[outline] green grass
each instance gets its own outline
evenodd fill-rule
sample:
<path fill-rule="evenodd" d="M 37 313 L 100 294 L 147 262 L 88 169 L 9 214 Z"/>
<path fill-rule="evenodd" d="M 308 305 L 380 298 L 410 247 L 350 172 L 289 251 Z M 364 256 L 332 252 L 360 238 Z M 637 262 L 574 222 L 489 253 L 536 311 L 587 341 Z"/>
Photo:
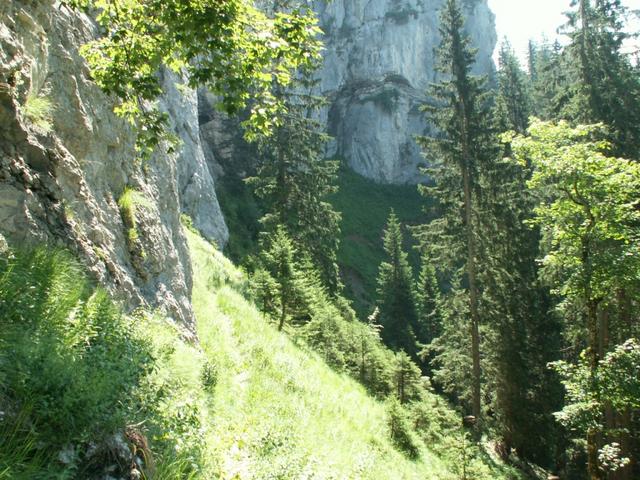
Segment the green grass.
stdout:
<path fill-rule="evenodd" d="M 211 401 L 216 414 L 207 442 L 214 460 L 211 473 L 221 478 L 300 478 L 360 478 L 364 479 L 451 478 L 444 464 L 427 451 L 420 461 L 410 461 L 393 447 L 387 428 L 384 405 L 368 397 L 364 389 L 347 376 L 336 373 L 314 354 L 299 348 L 284 334 L 278 332 L 234 289 L 227 284 L 213 293 L 211 287 L 221 284 L 219 277 L 234 269 L 217 251 L 189 233 L 194 269 L 194 307 L 198 321 L 198 333 L 203 351 L 219 373 Z M 238 274 L 231 283 L 238 283 Z"/>
<path fill-rule="evenodd" d="M 364 318 L 371 313 L 376 296 L 376 281 L 379 264 L 385 259 L 382 241 L 382 235 L 391 207 L 404 225 L 417 225 L 425 222 L 427 218 L 424 209 L 426 201 L 418 192 L 415 185 L 386 185 L 378 184 L 357 174 L 348 168 L 342 168 L 339 173 L 339 191 L 329 199 L 337 210 L 342 212 L 341 243 L 338 259 L 347 289 L 346 294 L 352 300 L 360 318 Z M 418 255 L 413 249 L 409 233 L 405 230 L 406 247 L 410 255 L 410 261 L 415 271 L 418 264 Z"/>
<path fill-rule="evenodd" d="M 141 192 L 127 185 L 118 200 L 118 204 L 124 223 L 130 228 L 135 229 L 137 224 L 137 211 L 139 207 L 147 208 L 151 208 L 152 204 L 150 200 Z"/>
<path fill-rule="evenodd" d="M 280 333 L 245 297 L 248 287 L 246 276 L 218 251 L 192 231 L 186 230 L 193 266 L 193 301 L 199 341 L 195 344 L 181 327 L 159 315 L 141 312 L 125 317 L 107 295 L 85 279 L 81 266 L 65 252 L 46 249 L 0 256 L 0 479 L 101 478 L 113 459 L 107 443 L 113 434 L 133 430 L 146 437 L 154 461 L 147 464 L 146 478 L 160 480 L 189 479 L 372 479 L 412 479 L 453 480 L 459 478 L 462 434 L 459 417 L 441 398 L 425 392 L 422 400 L 406 407 L 375 399 L 347 374 L 333 370 L 292 331 Z M 519 478 L 476 448 L 470 455 L 469 470 L 476 480 Z M 76 452 L 65 465 L 59 459 L 61 452 Z"/>
<path fill-rule="evenodd" d="M 296 343 L 285 333 L 279 332 L 245 298 L 246 283 L 242 274 L 219 252 L 192 232 L 188 233 L 194 273 L 193 302 L 201 348 L 214 380 L 209 383 L 207 406 L 213 415 L 206 434 L 207 478 L 296 479 L 300 478 L 337 479 L 459 479 L 460 441 L 459 416 L 435 395 L 430 395 L 410 417 L 421 424 L 423 438 L 418 441 L 417 458 L 410 458 L 395 445 L 390 429 L 387 405 L 369 396 L 363 387 L 346 375 L 332 370 L 321 358 L 302 343 Z M 519 478 L 477 452 L 468 466 L 477 479 Z"/>
<path fill-rule="evenodd" d="M 23 106 L 22 111 L 24 116 L 39 133 L 46 134 L 52 131 L 53 127 L 52 114 L 54 109 L 51 100 L 45 96 L 39 96 L 31 91 L 27 97 Z"/>

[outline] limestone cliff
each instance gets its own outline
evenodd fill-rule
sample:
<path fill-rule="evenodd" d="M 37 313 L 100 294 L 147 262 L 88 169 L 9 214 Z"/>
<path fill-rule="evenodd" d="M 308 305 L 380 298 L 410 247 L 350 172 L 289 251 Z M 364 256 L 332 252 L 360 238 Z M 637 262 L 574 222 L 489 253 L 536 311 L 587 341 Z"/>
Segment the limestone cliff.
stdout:
<path fill-rule="evenodd" d="M 180 223 L 181 211 L 189 214 L 198 228 L 210 239 L 223 244 L 229 236 L 216 199 L 213 179 L 207 168 L 199 134 L 197 97 L 195 92 L 176 88 L 177 78 L 165 74 L 164 82 L 166 93 L 160 104 L 170 115 L 171 126 L 184 143 L 178 154 L 159 153 L 145 163 L 136 162 L 131 129 L 113 114 L 114 99 L 105 96 L 91 80 L 89 71 L 77 48 L 97 35 L 96 26 L 85 15 L 72 12 L 51 0 L 13 0 L 0 2 L 0 232 L 13 244 L 31 244 L 41 242 L 64 245 L 79 254 L 97 280 L 106 286 L 130 307 L 145 304 L 161 308 L 177 320 L 190 327 L 193 321 L 190 299 L 191 279 L 189 254 Z M 144 201 L 137 209 L 137 239 L 133 243 L 117 202 L 127 188 L 135 190 Z"/>
<path fill-rule="evenodd" d="M 320 88 L 330 101 L 330 107 L 326 113 L 329 133 L 336 138 L 331 153 L 343 157 L 356 172 L 383 183 L 416 183 L 419 179 L 418 164 L 423 161 L 413 135 L 428 133 L 428 127 L 418 107 L 426 101 L 425 93 L 429 85 L 437 79 L 435 68 L 435 51 L 440 41 L 438 30 L 439 11 L 445 0 L 335 0 L 331 2 L 317 1 L 315 5 L 325 37 L 324 65 L 320 73 Z M 496 41 L 494 17 L 485 0 L 463 0 L 463 4 L 467 18 L 466 29 L 478 51 L 475 73 L 489 74 L 493 72 L 492 55 Z"/>

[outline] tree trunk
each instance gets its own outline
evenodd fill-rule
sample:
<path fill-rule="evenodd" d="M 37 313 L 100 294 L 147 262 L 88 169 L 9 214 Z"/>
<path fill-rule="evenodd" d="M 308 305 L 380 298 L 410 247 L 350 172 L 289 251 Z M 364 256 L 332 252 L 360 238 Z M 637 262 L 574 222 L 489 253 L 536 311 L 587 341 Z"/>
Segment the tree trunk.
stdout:
<path fill-rule="evenodd" d="M 618 470 L 613 478 L 616 480 L 631 480 L 634 466 L 634 457 L 631 451 L 631 444 L 630 437 L 628 432 L 631 425 L 631 411 L 628 407 L 622 412 L 617 412 L 616 425 L 621 431 L 618 440 L 621 447 L 621 456 L 631 458 L 630 464 Z M 616 338 L 617 343 L 633 336 L 633 320 L 631 314 L 631 308 L 630 299 L 623 287 L 617 291 L 618 314 L 620 321 L 620 326 L 623 331 Z"/>
<path fill-rule="evenodd" d="M 476 274 L 476 253 L 475 238 L 473 229 L 471 188 L 468 168 L 464 168 L 463 173 L 466 229 L 467 237 L 467 273 L 469 285 L 469 296 L 471 320 L 472 362 L 472 370 L 473 374 L 472 385 L 472 410 L 477 422 L 480 422 L 481 412 L 481 377 L 480 354 L 479 316 L 478 307 L 478 290 Z"/>
<path fill-rule="evenodd" d="M 284 295 L 282 295 L 281 298 L 281 312 L 279 324 L 278 329 L 280 332 L 283 328 L 285 323 L 286 317 L 286 303 Z"/>
<path fill-rule="evenodd" d="M 588 350 L 589 361 L 591 377 L 591 381 L 594 381 L 597 374 L 599 355 L 599 346 L 600 342 L 598 332 L 598 302 L 590 298 L 587 302 L 587 319 L 588 341 L 589 341 Z M 598 465 L 599 434 L 595 429 L 590 428 L 587 433 L 588 480 L 601 480 L 600 471 Z"/>

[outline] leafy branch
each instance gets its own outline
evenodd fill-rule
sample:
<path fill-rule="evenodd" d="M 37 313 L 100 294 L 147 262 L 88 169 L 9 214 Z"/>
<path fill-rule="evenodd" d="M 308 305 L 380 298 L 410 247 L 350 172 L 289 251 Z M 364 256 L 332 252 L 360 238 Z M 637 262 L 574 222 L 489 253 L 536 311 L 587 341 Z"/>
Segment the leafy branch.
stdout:
<path fill-rule="evenodd" d="M 147 156 L 162 142 L 172 143 L 166 128 L 168 116 L 158 109 L 156 102 L 162 91 L 159 74 L 163 67 L 185 75 L 190 87 L 205 86 L 219 97 L 221 108 L 232 115 L 251 104 L 249 119 L 244 124 L 248 141 L 260 135 L 269 135 L 273 127 L 279 125 L 287 107 L 273 95 L 273 89 L 288 86 L 297 72 L 312 68 L 320 58 L 321 44 L 317 37 L 320 32 L 314 13 L 308 7 L 294 8 L 286 13 L 278 12 L 269 17 L 246 0 L 64 0 L 62 4 L 71 8 L 97 11 L 97 20 L 103 30 L 103 36 L 85 45 L 81 51 L 87 60 L 94 80 L 106 93 L 116 95 L 120 101 L 114 111 L 135 127 L 138 134 L 136 147 L 142 156 Z"/>

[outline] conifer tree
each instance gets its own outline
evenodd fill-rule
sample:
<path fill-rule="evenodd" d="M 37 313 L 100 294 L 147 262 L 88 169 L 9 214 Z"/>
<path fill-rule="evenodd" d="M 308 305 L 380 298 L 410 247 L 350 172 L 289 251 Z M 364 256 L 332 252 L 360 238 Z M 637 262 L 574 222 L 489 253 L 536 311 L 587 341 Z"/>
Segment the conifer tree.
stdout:
<path fill-rule="evenodd" d="M 272 232 L 280 225 L 284 226 L 289 236 L 301 253 L 307 255 L 319 274 L 324 285 L 331 294 L 336 294 L 341 287 L 337 262 L 337 252 L 339 244 L 339 229 L 340 215 L 327 200 L 327 196 L 336 191 L 335 183 L 338 166 L 337 162 L 326 160 L 323 157 L 328 136 L 323 132 L 320 122 L 312 117 L 312 111 L 321 104 L 321 99 L 303 93 L 304 82 L 299 82 L 297 91 L 281 93 L 287 104 L 287 114 L 283 116 L 281 124 L 275 128 L 272 136 L 259 138 L 260 157 L 255 177 L 248 179 L 256 194 L 266 205 L 266 212 L 261 221 L 265 232 Z"/>
<path fill-rule="evenodd" d="M 531 85 L 532 105 L 532 114 L 544 120 L 552 120 L 558 118 L 562 110 L 569 100 L 569 80 L 567 60 L 560 44 L 557 40 L 552 44 L 544 43 L 537 45 L 530 41 L 529 46 L 529 76 Z"/>
<path fill-rule="evenodd" d="M 439 268 L 446 270 L 451 282 L 461 288 L 468 300 L 468 329 L 470 338 L 472 366 L 472 412 L 478 419 L 481 414 L 480 315 L 480 298 L 481 290 L 478 277 L 478 264 L 481 254 L 479 241 L 481 226 L 479 211 L 481 204 L 483 173 L 496 155 L 495 144 L 491 134 L 487 95 L 484 89 L 485 79 L 470 75 L 475 59 L 475 53 L 463 28 L 464 20 L 461 10 L 456 0 L 447 0 L 442 9 L 440 31 L 442 41 L 438 51 L 438 70 L 446 79 L 432 87 L 431 92 L 435 105 L 425 108 L 438 129 L 443 134 L 438 138 L 422 138 L 421 142 L 433 167 L 427 170 L 436 185 L 420 189 L 427 195 L 434 196 L 438 201 L 443 215 L 418 232 L 418 237 L 423 244 L 433 246 Z"/>
<path fill-rule="evenodd" d="M 313 270 L 319 274 L 321 283 L 334 298 L 342 288 L 337 261 L 337 253 L 339 245 L 341 216 L 327 200 L 328 196 L 337 191 L 336 182 L 339 163 L 324 158 L 326 144 L 329 138 L 318 118 L 318 110 L 327 103 L 324 98 L 313 93 L 316 82 L 314 75 L 320 65 L 320 58 L 315 58 L 302 65 L 294 79 L 286 86 L 274 85 L 274 95 L 276 103 L 284 105 L 286 111 L 274 126 L 272 135 L 261 135 L 257 137 L 259 156 L 255 176 L 247 180 L 258 197 L 264 201 L 266 212 L 260 220 L 265 232 L 273 232 L 279 226 L 283 226 L 301 255 L 309 261 Z M 279 0 L 266 7 L 275 18 L 285 12 L 309 11 L 309 4 L 300 0 Z"/>
<path fill-rule="evenodd" d="M 399 221 L 395 213 L 391 209 L 383 239 L 387 260 L 380 265 L 377 283 L 379 318 L 380 323 L 383 327 L 381 332 L 383 341 L 394 350 L 403 350 L 412 356 L 416 356 L 416 340 L 413 328 L 417 322 L 417 316 L 413 288 L 413 274 L 403 247 L 403 237 Z"/>
<path fill-rule="evenodd" d="M 261 259 L 263 266 L 254 277 L 254 287 L 260 304 L 264 312 L 270 314 L 278 320 L 278 329 L 282 330 L 288 318 L 294 315 L 301 306 L 301 292 L 302 282 L 300 269 L 296 261 L 297 251 L 282 225 L 278 226 L 273 233 L 263 238 L 262 243 Z"/>
<path fill-rule="evenodd" d="M 396 397 L 401 404 L 404 404 L 416 397 L 421 376 L 419 368 L 403 350 L 395 354 L 393 369 L 393 381 Z"/>
<path fill-rule="evenodd" d="M 511 130 L 524 134 L 528 125 L 528 121 L 531 114 L 531 99 L 529 81 L 518 60 L 509 42 L 505 39 L 501 46 L 499 56 L 498 85 L 496 104 L 496 120 L 498 131 L 505 131 Z"/>
<path fill-rule="evenodd" d="M 637 158 L 640 154 L 640 81 L 629 60 L 621 51 L 624 40 L 629 36 L 625 32 L 623 19 L 626 11 L 619 0 L 573 0 L 572 5 L 575 9 L 568 14 L 569 20 L 567 28 L 571 42 L 567 49 L 569 65 L 573 66 L 571 87 L 569 92 L 570 100 L 561 112 L 562 118 L 582 123 L 603 123 L 608 126 L 615 154 L 630 158 Z"/>
<path fill-rule="evenodd" d="M 490 321 L 490 335 L 485 347 L 492 372 L 488 377 L 497 429 L 506 451 L 515 449 L 520 457 L 546 465 L 550 463 L 553 453 L 553 413 L 557 407 L 555 396 L 559 390 L 559 385 L 548 372 L 547 363 L 558 358 L 560 330 L 558 323 L 550 312 L 551 306 L 549 291 L 538 281 L 537 259 L 539 239 L 538 231 L 528 226 L 534 215 L 535 198 L 527 191 L 527 179 L 532 175 L 527 164 L 505 158 L 496 162 L 487 174 L 487 192 L 484 199 L 486 216 L 491 219 L 483 228 L 485 238 L 483 272 L 480 276 L 484 289 L 483 300 L 484 313 Z"/>
<path fill-rule="evenodd" d="M 422 347 L 427 346 L 435 339 L 441 335 L 442 323 L 442 318 L 440 308 L 440 291 L 436 275 L 436 271 L 429 253 L 426 252 L 421 255 L 421 268 L 416 285 L 415 291 L 417 314 L 417 322 L 415 330 L 416 339 Z M 429 365 L 429 353 L 426 352 L 421 355 L 425 363 Z"/>

